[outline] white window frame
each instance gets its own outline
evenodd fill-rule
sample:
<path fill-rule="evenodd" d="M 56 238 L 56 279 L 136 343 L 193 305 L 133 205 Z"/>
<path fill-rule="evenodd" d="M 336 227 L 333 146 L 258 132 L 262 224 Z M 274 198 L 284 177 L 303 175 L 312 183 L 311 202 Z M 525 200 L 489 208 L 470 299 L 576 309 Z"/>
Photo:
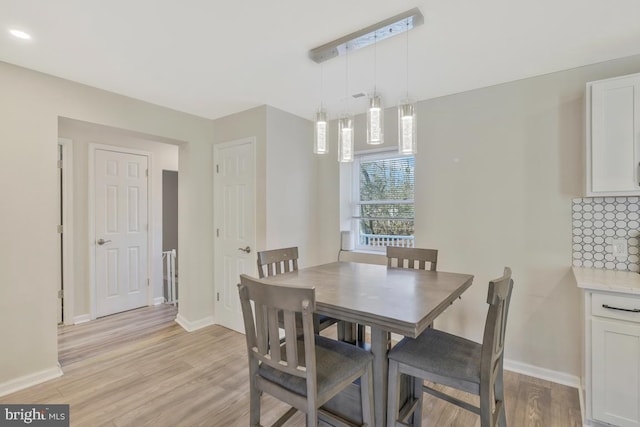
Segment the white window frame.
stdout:
<path fill-rule="evenodd" d="M 404 158 L 415 157 L 415 155 L 405 155 L 401 154 L 396 150 L 387 150 L 383 151 L 356 153 L 352 166 L 352 186 L 351 193 L 352 197 L 351 206 L 351 229 L 353 232 L 354 247 L 356 251 L 386 252 L 386 245 L 380 245 L 376 246 L 370 245 L 364 245 L 360 243 L 360 212 L 359 208 L 360 204 L 360 165 L 362 161 L 372 161 L 396 158 Z M 405 239 L 407 247 L 414 247 L 414 242 L 415 236 L 409 239 Z M 414 205 L 414 213 L 415 211 L 415 192 L 414 199 L 403 203 L 409 204 L 410 203 Z M 415 229 L 415 213 L 414 215 L 414 231 Z M 389 201 L 393 203 L 397 201 Z"/>

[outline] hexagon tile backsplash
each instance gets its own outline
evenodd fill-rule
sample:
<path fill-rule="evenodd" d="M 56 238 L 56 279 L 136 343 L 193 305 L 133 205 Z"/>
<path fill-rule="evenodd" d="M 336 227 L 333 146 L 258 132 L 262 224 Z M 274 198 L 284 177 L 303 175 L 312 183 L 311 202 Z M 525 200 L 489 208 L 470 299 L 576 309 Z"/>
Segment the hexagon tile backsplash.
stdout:
<path fill-rule="evenodd" d="M 640 197 L 607 197 L 603 198 L 583 198 L 573 199 L 572 208 L 573 253 L 572 257 L 574 266 L 590 267 L 617 270 L 639 271 L 640 253 Z M 613 253 L 612 240 L 621 238 L 626 240 L 628 255 L 615 257 Z"/>

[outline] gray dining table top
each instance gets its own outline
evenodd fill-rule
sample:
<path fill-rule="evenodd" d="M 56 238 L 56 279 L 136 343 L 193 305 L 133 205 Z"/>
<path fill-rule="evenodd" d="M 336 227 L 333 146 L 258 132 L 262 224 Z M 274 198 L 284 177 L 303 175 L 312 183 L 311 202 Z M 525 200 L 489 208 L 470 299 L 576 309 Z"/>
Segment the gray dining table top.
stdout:
<path fill-rule="evenodd" d="M 311 267 L 271 277 L 270 281 L 293 286 L 316 287 L 316 312 L 344 320 L 380 328 L 386 331 L 415 338 L 441 313 L 472 284 L 473 275 L 447 272 L 403 269 L 371 264 L 344 262 L 335 262 Z"/>

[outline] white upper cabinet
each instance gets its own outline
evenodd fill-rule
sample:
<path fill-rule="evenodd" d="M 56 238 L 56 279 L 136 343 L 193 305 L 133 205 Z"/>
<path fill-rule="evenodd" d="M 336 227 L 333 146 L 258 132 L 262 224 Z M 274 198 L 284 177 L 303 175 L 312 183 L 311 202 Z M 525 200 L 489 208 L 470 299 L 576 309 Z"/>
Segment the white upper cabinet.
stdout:
<path fill-rule="evenodd" d="M 587 83 L 586 93 L 587 107 L 587 163 L 586 168 L 587 196 L 597 196 L 616 195 L 621 196 L 640 195 L 640 74 L 636 74 Z"/>

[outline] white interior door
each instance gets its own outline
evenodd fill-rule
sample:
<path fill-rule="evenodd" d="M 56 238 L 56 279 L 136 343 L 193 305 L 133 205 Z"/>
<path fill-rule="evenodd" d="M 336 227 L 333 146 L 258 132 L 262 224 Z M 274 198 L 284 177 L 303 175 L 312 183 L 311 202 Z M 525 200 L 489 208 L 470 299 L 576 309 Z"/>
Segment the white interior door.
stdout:
<path fill-rule="evenodd" d="M 242 140 L 218 145 L 214 149 L 214 169 L 215 255 L 216 320 L 218 324 L 243 333 L 244 328 L 237 287 L 239 275 L 244 273 L 255 275 L 256 256 L 254 252 L 255 240 L 255 156 L 253 140 Z"/>
<path fill-rule="evenodd" d="M 94 173 L 95 191 L 95 281 L 96 315 L 98 317 L 120 312 L 148 305 L 148 188 L 147 178 L 148 160 L 147 156 L 96 148 Z"/>

